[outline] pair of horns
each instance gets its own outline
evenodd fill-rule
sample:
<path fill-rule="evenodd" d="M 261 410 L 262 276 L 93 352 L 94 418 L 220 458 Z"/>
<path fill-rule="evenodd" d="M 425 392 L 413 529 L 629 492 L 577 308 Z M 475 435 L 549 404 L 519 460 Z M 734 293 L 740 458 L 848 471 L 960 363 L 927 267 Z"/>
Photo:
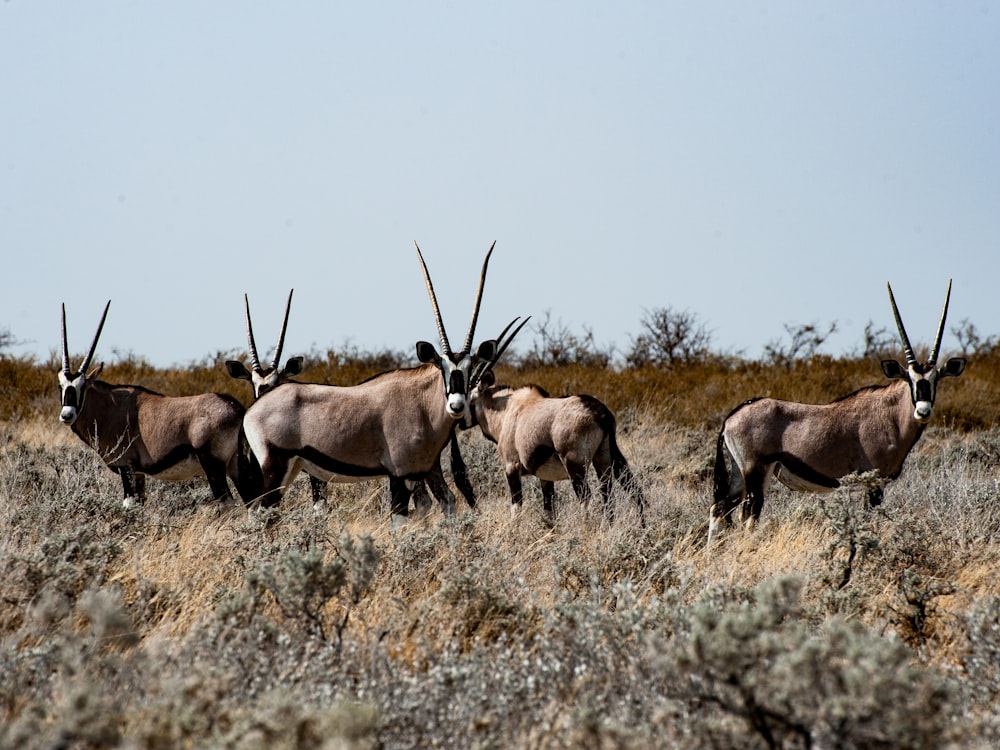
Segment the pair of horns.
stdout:
<path fill-rule="evenodd" d="M 260 363 L 252 327 L 248 297 L 245 293 L 245 312 L 249 352 L 251 357 L 251 366 L 254 371 L 262 375 L 264 371 Z M 294 289 L 289 293 L 283 320 L 270 369 L 275 369 L 279 364 L 282 352 Z"/>
<path fill-rule="evenodd" d="M 495 246 L 495 240 L 486 255 L 482 268 L 475 300 L 472 317 L 464 344 L 458 355 L 459 360 L 463 358 L 471 352 L 478 317 L 482 298 L 489 259 Z M 414 240 L 415 247 L 420 261 L 438 329 L 439 337 L 443 355 L 447 357 L 451 356 L 452 352 L 428 270 L 419 247 Z"/>
<path fill-rule="evenodd" d="M 887 282 L 888 292 L 895 320 L 903 346 L 908 366 L 913 366 L 917 364 L 917 360 L 907 335 L 890 286 Z M 944 304 L 935 340 L 927 361 L 927 365 L 932 367 L 936 366 L 944 330 L 949 303 L 952 280 L 949 280 Z"/>
<path fill-rule="evenodd" d="M 497 338 L 498 343 L 495 355 L 487 362 L 482 363 L 470 378 L 470 387 L 474 386 L 488 371 L 492 370 L 510 344 L 522 328 L 527 324 L 532 316 L 528 316 L 507 336 L 508 331 L 520 320 L 520 315 L 506 326 Z"/>
<path fill-rule="evenodd" d="M 108 313 L 111 301 L 109 300 L 106 305 L 99 324 L 87 354 L 77 374 L 84 374 L 89 368 Z M 66 322 L 66 314 L 65 303 L 62 303 L 62 347 L 63 351 L 62 362 L 62 371 L 68 378 L 73 376 L 70 366 L 68 342 Z"/>

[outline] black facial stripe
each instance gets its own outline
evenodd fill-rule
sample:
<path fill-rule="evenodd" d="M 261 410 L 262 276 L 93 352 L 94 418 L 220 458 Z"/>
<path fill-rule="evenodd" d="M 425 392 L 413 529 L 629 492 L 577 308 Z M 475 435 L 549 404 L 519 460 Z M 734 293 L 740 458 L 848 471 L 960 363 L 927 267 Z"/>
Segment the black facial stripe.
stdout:
<path fill-rule="evenodd" d="M 62 406 L 70 406 L 75 408 L 78 406 L 77 399 L 77 392 L 74 386 L 70 385 L 63 390 L 62 399 Z"/>
<path fill-rule="evenodd" d="M 920 401 L 924 401 L 933 402 L 933 392 L 930 381 L 922 378 L 914 383 L 915 402 Z"/>
<path fill-rule="evenodd" d="M 466 395 L 466 383 L 464 374 L 461 370 L 457 369 L 450 373 L 450 380 L 447 391 L 450 394 L 457 394 Z"/>

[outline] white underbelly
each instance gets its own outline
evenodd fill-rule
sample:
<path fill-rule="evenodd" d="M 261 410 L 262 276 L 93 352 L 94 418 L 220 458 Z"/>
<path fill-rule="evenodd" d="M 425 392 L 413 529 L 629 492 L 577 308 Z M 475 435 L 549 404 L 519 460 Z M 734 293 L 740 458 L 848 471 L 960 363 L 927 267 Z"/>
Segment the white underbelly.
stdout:
<path fill-rule="evenodd" d="M 184 481 L 205 476 L 204 471 L 200 463 L 196 457 L 190 457 L 156 474 L 149 475 L 157 479 L 169 481 Z"/>
<path fill-rule="evenodd" d="M 291 481 L 300 470 L 325 482 L 349 484 L 371 480 L 374 476 L 359 476 L 339 474 L 329 471 L 320 467 L 313 463 L 301 458 L 299 458 L 290 464 L 286 483 Z"/>
<path fill-rule="evenodd" d="M 570 479 L 562 463 L 558 458 L 553 457 L 540 466 L 534 475 L 538 478 L 547 481 L 557 481 Z"/>
<path fill-rule="evenodd" d="M 834 488 L 828 486 L 816 484 L 794 474 L 782 465 L 778 465 L 773 476 L 782 484 L 793 491 L 823 493 L 827 493 L 832 492 Z"/>

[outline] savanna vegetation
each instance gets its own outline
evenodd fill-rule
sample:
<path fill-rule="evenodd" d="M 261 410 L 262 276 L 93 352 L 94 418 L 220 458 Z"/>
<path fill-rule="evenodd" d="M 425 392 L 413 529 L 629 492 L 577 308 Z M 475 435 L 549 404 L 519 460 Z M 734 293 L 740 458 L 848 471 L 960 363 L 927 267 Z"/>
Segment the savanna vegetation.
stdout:
<path fill-rule="evenodd" d="M 871 327 L 855 355 L 832 357 L 820 353 L 827 326 L 792 326 L 756 360 L 712 352 L 709 335 L 689 313 L 653 310 L 623 358 L 547 318 L 536 325 L 534 342 L 497 370 L 500 381 L 539 384 L 552 393 L 590 393 L 607 403 L 618 416 L 620 445 L 647 491 L 646 526 L 623 495 L 612 524 L 562 486 L 555 522 L 544 519 L 536 483 L 522 513 L 513 519 L 494 447 L 473 432 L 460 436 L 480 502 L 449 520 L 436 508 L 393 531 L 385 481 L 329 486 L 326 507 L 314 508 L 306 481 L 299 480 L 276 510 L 264 512 L 206 502 L 207 484 L 149 482 L 146 505 L 123 510 L 120 481 L 58 421 L 57 362 L 0 356 L 0 744 L 10 748 L 649 748 L 988 748 L 1000 745 L 1000 410 L 1000 350 L 965 321 L 955 332 L 970 362 L 964 375 L 941 384 L 935 416 L 878 510 L 866 510 L 862 480 L 825 496 L 772 491 L 754 532 L 729 531 L 710 556 L 704 552 L 716 434 L 726 413 L 742 400 L 760 394 L 821 403 L 882 379 L 878 358 L 899 355 L 895 339 Z M 132 355 L 106 363 L 103 380 L 136 383 L 173 395 L 222 390 L 249 402 L 249 386 L 230 379 L 221 366 L 229 351 L 183 368 L 159 369 Z M 311 352 L 303 379 L 348 384 L 408 359 L 399 353 Z"/>

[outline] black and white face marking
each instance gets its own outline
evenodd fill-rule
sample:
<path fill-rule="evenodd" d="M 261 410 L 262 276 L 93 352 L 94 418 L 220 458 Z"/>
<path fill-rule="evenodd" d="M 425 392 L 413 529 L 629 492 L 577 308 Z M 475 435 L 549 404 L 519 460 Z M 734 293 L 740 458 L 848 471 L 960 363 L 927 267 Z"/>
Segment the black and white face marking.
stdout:
<path fill-rule="evenodd" d="M 491 340 L 482 343 L 475 354 L 451 354 L 447 356 L 440 355 L 431 343 L 423 341 L 417 343 L 417 354 L 420 361 L 427 364 L 433 364 L 441 370 L 444 385 L 446 401 L 446 413 L 453 419 L 467 421 L 469 417 L 469 391 L 468 386 L 470 374 L 479 361 L 494 354 L 496 349 L 496 342 Z"/>
<path fill-rule="evenodd" d="M 85 387 L 85 377 L 81 374 L 73 376 L 60 371 L 58 375 L 60 388 L 61 409 L 59 418 L 62 423 L 70 425 L 74 423 L 82 406 L 82 398 Z"/>
<path fill-rule="evenodd" d="M 914 406 L 914 419 L 923 425 L 932 418 L 938 379 L 945 377 L 956 377 L 964 371 L 966 360 L 961 358 L 951 358 L 940 368 L 928 365 L 912 364 L 906 369 L 896 360 L 884 360 L 881 366 L 887 378 L 907 380 L 910 386 L 911 399 Z"/>
<path fill-rule="evenodd" d="M 110 307 L 110 299 L 106 305 L 89 349 L 79 370 L 75 374 L 71 371 L 66 323 L 66 313 L 65 304 L 62 305 L 61 333 L 62 343 L 62 365 L 58 374 L 61 406 L 60 419 L 61 423 L 73 425 L 82 409 L 88 383 L 100 374 L 104 364 L 98 365 L 93 371 L 87 374 Z"/>
<path fill-rule="evenodd" d="M 78 417 L 83 405 L 89 383 L 98 375 L 103 366 L 101 365 L 88 376 L 82 371 L 75 374 L 62 371 L 58 372 L 61 405 L 60 420 L 63 424 L 72 425 Z"/>
<path fill-rule="evenodd" d="M 914 418 L 922 425 L 931 419 L 936 393 L 937 379 L 944 377 L 956 377 L 964 371 L 966 361 L 962 358 L 951 358 L 941 368 L 936 367 L 950 300 L 951 280 L 949 281 L 936 336 L 926 364 L 922 364 L 918 362 L 906 331 L 890 286 L 887 282 L 888 295 L 907 363 L 906 369 L 895 360 L 885 360 L 881 363 L 884 374 L 891 379 L 905 379 L 910 383 L 911 399 L 914 405 Z"/>

